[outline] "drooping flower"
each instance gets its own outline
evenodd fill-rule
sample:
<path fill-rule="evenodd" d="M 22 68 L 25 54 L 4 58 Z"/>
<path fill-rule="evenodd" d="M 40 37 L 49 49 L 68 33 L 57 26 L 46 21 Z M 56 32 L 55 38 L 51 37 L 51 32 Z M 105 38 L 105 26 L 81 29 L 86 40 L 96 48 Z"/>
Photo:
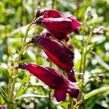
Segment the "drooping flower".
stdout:
<path fill-rule="evenodd" d="M 26 64 L 22 63 L 20 64 L 19 64 L 17 68 L 19 68 L 24 69 L 28 71 L 34 75 L 42 81 L 51 88 L 55 90 L 54 94 L 54 98 L 55 97 L 57 101 L 61 101 L 65 100 L 66 96 L 66 93 L 69 93 L 71 97 L 75 97 L 76 98 L 78 96 L 79 90 L 76 85 L 76 84 L 70 81 L 63 75 L 54 69 L 49 67 L 44 67 L 46 68 L 37 65 L 35 64 Z"/>
<path fill-rule="evenodd" d="M 75 19 L 74 20 L 73 16 L 66 16 L 58 11 L 53 9 L 49 9 L 42 11 L 41 15 L 43 15 L 41 18 L 37 19 L 36 19 L 34 23 L 40 23 L 44 25 L 47 30 L 51 33 L 51 35 L 59 40 L 63 40 L 68 41 L 68 37 L 67 35 L 72 32 L 75 32 L 76 33 L 78 29 L 81 25 L 81 23 Z"/>
<path fill-rule="evenodd" d="M 68 74 L 68 79 L 69 77 L 71 81 L 74 82 L 76 81 L 75 78 L 73 70 L 73 65 L 74 67 L 73 62 L 74 55 L 73 53 L 70 49 L 62 44 L 62 43 L 55 39 L 53 39 L 46 37 L 46 33 L 43 33 L 45 34 L 41 34 L 43 35 L 38 37 L 33 37 L 31 41 L 33 43 L 37 43 L 35 44 L 39 43 L 39 46 L 40 44 L 46 54 L 50 60 L 60 68 L 63 70 L 65 70 Z"/>
<path fill-rule="evenodd" d="M 54 9 L 46 9 L 45 11 L 44 9 L 42 16 L 43 14 L 43 18 L 67 18 L 71 20 L 72 24 L 72 29 L 73 31 L 71 32 L 76 32 L 76 28 L 77 30 L 81 25 L 81 23 L 72 16 L 69 16 L 65 15 L 58 11 Z"/>

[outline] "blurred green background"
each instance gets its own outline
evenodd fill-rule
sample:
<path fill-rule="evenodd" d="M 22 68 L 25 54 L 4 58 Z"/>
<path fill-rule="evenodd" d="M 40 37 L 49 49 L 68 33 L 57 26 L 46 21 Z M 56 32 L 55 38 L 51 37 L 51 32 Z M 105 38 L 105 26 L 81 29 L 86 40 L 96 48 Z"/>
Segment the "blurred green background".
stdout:
<path fill-rule="evenodd" d="M 28 24 L 31 23 L 34 17 L 35 10 L 40 6 L 40 9 L 51 8 L 53 7 L 61 12 L 65 14 L 73 15 L 77 19 L 83 24 L 80 29 L 79 35 L 70 34 L 71 39 L 75 56 L 74 60 L 75 66 L 75 72 L 78 82 L 79 86 L 87 99 L 82 102 L 80 106 L 81 109 L 109 109 L 109 0 L 0 0 L 0 104 L 8 107 L 9 103 L 7 100 L 9 96 L 9 82 L 13 83 L 15 87 L 13 92 L 11 96 L 16 95 L 11 102 L 13 109 L 47 109 L 50 104 L 52 109 L 67 109 L 68 104 L 68 100 L 58 103 L 53 97 L 50 103 L 47 98 L 50 91 L 47 86 L 33 76 L 30 76 L 27 72 L 21 71 L 16 72 L 16 76 L 14 77 L 10 67 L 14 62 L 18 55 L 18 52 L 21 48 L 22 44 L 22 40 L 25 34 L 26 30 Z M 22 57 L 22 62 L 30 62 L 45 66 L 50 66 L 49 62 L 46 56 L 40 48 L 36 47 L 29 47 L 26 52 Z M 27 41 L 31 39 L 31 36 L 38 35 L 43 28 L 38 26 L 34 26 L 29 32 L 28 36 Z M 84 70 L 81 74 L 80 64 L 81 66 L 81 56 L 84 61 L 82 64 L 85 65 Z M 96 91 L 97 88 L 99 91 L 93 95 L 93 93 L 90 97 L 90 92 Z M 81 77 L 82 73 L 84 73 L 84 79 L 82 82 Z M 59 70 L 55 65 L 51 65 Z"/>

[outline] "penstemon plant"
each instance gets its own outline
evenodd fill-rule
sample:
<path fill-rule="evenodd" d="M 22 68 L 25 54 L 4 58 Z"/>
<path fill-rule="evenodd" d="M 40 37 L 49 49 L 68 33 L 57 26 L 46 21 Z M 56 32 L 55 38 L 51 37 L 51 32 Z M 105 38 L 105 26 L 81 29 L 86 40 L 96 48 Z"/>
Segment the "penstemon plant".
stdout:
<path fill-rule="evenodd" d="M 101 75 L 97 77 L 93 77 L 86 81 L 85 79 L 86 73 L 86 65 L 90 55 L 94 55 L 98 60 L 101 65 L 108 70 L 108 65 L 104 63 L 98 55 L 91 49 L 94 47 L 94 43 L 92 44 L 91 40 L 94 35 L 101 34 L 102 29 L 94 32 L 94 24 L 89 27 L 90 22 L 87 21 L 90 19 L 90 11 L 86 11 L 85 17 L 82 18 L 84 19 L 81 23 L 68 13 L 69 14 L 65 15 L 61 12 L 55 9 L 54 10 L 54 5 L 58 1 L 52 0 L 52 9 L 47 9 L 41 10 L 40 8 L 36 9 L 34 18 L 31 22 L 26 29 L 25 35 L 21 38 L 22 40 L 20 47 L 20 50 L 16 50 L 17 55 L 11 55 L 10 56 L 8 52 L 8 57 L 6 57 L 7 68 L 2 71 L 2 67 L 0 65 L 0 72 L 9 74 L 8 77 L 8 85 L 4 88 L 0 87 L 0 109 L 19 109 L 23 107 L 23 106 L 29 109 L 28 105 L 30 102 L 30 107 L 33 107 L 33 109 L 41 108 L 42 109 L 48 108 L 49 109 L 59 109 L 63 108 L 68 109 L 85 109 L 83 105 L 91 98 L 100 93 L 104 92 L 108 92 L 109 87 L 97 87 L 99 89 L 94 88 L 93 84 L 96 84 L 96 87 L 101 82 L 103 82 L 104 77 Z M 75 65 L 74 60 L 74 49 L 80 44 L 79 48 L 80 50 L 81 60 L 80 58 L 79 63 L 78 74 L 75 70 L 77 66 Z M 77 18 L 79 19 L 80 2 L 77 0 Z M 5 23 L 5 29 L 6 39 L 8 42 L 8 33 L 7 28 L 9 27 Z M 29 32 L 33 31 L 34 27 L 38 33 L 38 34 L 31 33 L 32 38 L 29 37 Z M 81 35 L 81 40 L 76 42 L 75 38 L 78 33 Z M 28 49 L 36 50 L 37 48 L 37 52 L 29 52 L 30 56 L 27 56 L 26 52 L 30 50 Z M 91 83 L 92 91 L 88 88 L 91 86 L 87 86 Z M 31 55 L 32 60 L 25 60 L 30 57 Z M 43 58 L 45 62 L 40 62 L 41 58 Z M 20 80 L 20 85 L 16 82 Z M 73 35 L 70 33 L 73 33 L 74 37 L 70 37 Z M 8 50 L 8 46 L 6 43 L 6 47 Z M 41 102 L 44 106 L 40 105 Z M 99 83 L 97 82 L 99 77 Z M 31 81 L 35 83 L 33 85 Z M 1 104 L 6 104 L 4 106 Z M 26 56 L 26 59 L 22 59 L 25 58 Z M 6 18 L 7 20 L 7 15 Z M 22 23 L 22 18 L 21 21 Z M 90 100 L 89 103 L 90 105 Z"/>
<path fill-rule="evenodd" d="M 39 45 L 44 51 L 50 60 L 60 68 L 65 71 L 67 72 L 68 78 L 68 79 L 64 77 L 65 76 L 54 69 L 49 67 L 45 68 L 42 67 L 34 64 L 28 63 L 29 64 L 24 63 L 20 63 L 16 68 L 24 69 L 28 71 L 34 75 L 41 80 L 50 87 L 50 88 L 55 89 L 54 96 L 58 102 L 60 101 L 64 101 L 66 98 L 66 93 L 69 93 L 71 97 L 76 98 L 77 98 L 78 94 L 79 94 L 79 90 L 77 87 L 76 83 L 76 79 L 74 75 L 74 71 L 73 66 L 74 66 L 73 61 L 74 55 L 72 51 L 68 47 L 64 45 L 64 41 L 67 42 L 69 41 L 68 34 L 72 32 L 76 32 L 79 27 L 81 26 L 80 22 L 79 22 L 71 16 L 66 16 L 54 9 L 49 9 L 42 11 L 38 10 L 35 15 L 36 15 L 34 21 L 33 19 L 32 24 L 41 25 L 41 26 L 44 25 L 46 29 L 38 36 L 33 37 L 30 42 L 26 43 L 29 44 L 31 43 Z M 68 107 L 69 109 L 73 107 L 71 106 L 74 104 L 69 104 L 72 105 Z M 70 97 L 70 103 L 72 103 L 71 100 L 72 100 Z M 25 43 L 25 39 L 24 37 L 24 41 Z M 27 34 L 26 35 L 27 37 Z M 24 44 L 23 45 L 24 47 Z"/>

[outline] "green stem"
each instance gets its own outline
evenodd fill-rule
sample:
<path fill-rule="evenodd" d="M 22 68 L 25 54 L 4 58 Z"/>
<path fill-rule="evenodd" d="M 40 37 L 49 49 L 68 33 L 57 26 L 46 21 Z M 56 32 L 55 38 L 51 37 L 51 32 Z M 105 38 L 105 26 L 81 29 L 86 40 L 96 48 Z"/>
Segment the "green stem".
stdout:
<path fill-rule="evenodd" d="M 86 18 L 84 20 L 81 32 L 83 35 L 82 44 L 81 57 L 80 68 L 80 72 L 81 74 L 82 70 L 83 65 L 82 67 L 83 62 L 83 58 L 84 50 L 84 44 L 85 46 L 84 41 L 85 43 L 84 38 L 84 34 L 83 33 L 85 29 L 86 25 L 87 15 Z"/>
<path fill-rule="evenodd" d="M 88 93 L 84 96 L 85 101 L 86 100 L 96 95 L 104 92 L 108 92 L 109 90 L 109 86 L 107 87 L 102 87 L 94 90 Z"/>
<path fill-rule="evenodd" d="M 11 69 L 9 69 L 9 70 L 11 74 L 10 75 L 8 87 L 8 92 L 9 102 L 11 102 L 12 102 L 13 102 L 14 98 L 14 91 L 15 83 L 16 77 L 15 79 L 16 73 L 16 72 L 14 68 L 13 69 L 13 65 Z M 23 41 L 21 50 L 19 52 L 19 56 L 17 62 L 18 64 L 21 60 L 21 58 L 25 50 L 28 46 L 26 43 L 26 39 L 31 26 L 33 25 L 31 24 L 29 24 L 29 26 L 27 28 L 25 36 Z M 13 107 L 12 103 L 10 105 L 10 103 L 8 105 L 8 109 L 12 109 L 12 105 Z"/>
<path fill-rule="evenodd" d="M 55 4 L 55 0 L 52 0 L 52 8 L 54 9 Z"/>
<path fill-rule="evenodd" d="M 77 18 L 80 17 L 78 15 L 80 7 L 80 0 L 77 0 L 76 3 L 77 11 L 76 12 L 77 16 L 76 14 Z"/>
<path fill-rule="evenodd" d="M 52 91 L 49 87 L 49 91 L 48 102 L 48 109 L 51 109 L 51 93 Z M 48 66 L 52 67 L 52 62 L 50 60 L 50 65 Z"/>
<path fill-rule="evenodd" d="M 69 98 L 69 103 L 70 101 L 69 109 L 74 109 L 73 102 L 73 100 L 70 96 Z"/>
<path fill-rule="evenodd" d="M 83 34 L 82 44 L 81 55 L 80 69 L 79 72 L 82 73 L 81 77 L 80 77 L 82 82 L 80 83 L 82 83 L 81 90 L 82 92 L 82 90 L 84 83 L 84 75 L 85 69 L 85 65 L 82 64 L 85 64 L 86 59 L 83 57 L 86 57 L 85 53 L 84 55 L 85 45 L 85 36 L 84 32 L 85 34 L 84 30 L 85 32 L 86 22 L 88 17 L 87 13 L 86 13 L 83 23 L 82 27 L 81 34 Z M 80 97 L 79 95 L 78 101 L 80 101 L 82 98 L 82 93 L 81 91 L 80 93 Z M 80 108 L 82 106 L 80 105 L 77 107 Z"/>
<path fill-rule="evenodd" d="M 20 51 L 19 50 L 19 55 L 18 62 L 22 61 L 21 60 L 21 58 L 23 54 L 25 47 L 26 45 L 27 47 L 26 40 L 26 39 L 28 35 L 28 33 L 32 25 L 32 23 L 28 25 L 24 38 L 22 43 L 22 47 Z"/>
<path fill-rule="evenodd" d="M 13 102 L 14 91 L 15 83 L 15 78 L 12 77 L 15 75 L 15 71 L 13 71 L 13 67 L 11 65 L 9 68 L 10 77 L 9 77 L 8 90 L 8 97 L 9 101 L 8 105 L 8 109 L 12 109 L 13 105 L 12 101 Z"/>
<path fill-rule="evenodd" d="M 83 63 L 83 69 L 82 73 L 83 73 L 82 81 L 84 84 L 84 77 L 86 65 L 86 62 L 87 50 L 88 45 L 92 36 L 92 31 L 91 29 L 90 34 L 84 48 L 84 55 L 83 60 L 84 58 Z"/>
<path fill-rule="evenodd" d="M 13 101 L 14 95 L 14 91 L 15 83 L 15 79 L 13 79 L 12 88 L 11 86 L 11 91 L 12 93 L 10 95 L 11 101 Z"/>
<path fill-rule="evenodd" d="M 28 25 L 24 38 L 24 39 L 22 43 L 22 49 L 25 45 L 27 36 L 28 36 L 28 33 L 32 25 L 32 23 Z"/>
<path fill-rule="evenodd" d="M 8 30 L 7 26 L 8 22 L 6 21 L 8 21 L 7 17 L 7 13 L 4 14 L 5 18 L 5 34 L 4 41 L 5 49 L 5 53 L 7 56 L 6 60 L 4 61 L 7 63 L 9 55 L 8 44 L 8 37 L 7 36 Z"/>
<path fill-rule="evenodd" d="M 49 93 L 48 100 L 48 109 L 51 109 L 51 89 L 49 89 Z"/>
<path fill-rule="evenodd" d="M 9 79 L 8 88 L 8 94 L 9 102 L 11 98 L 10 99 L 11 92 L 12 94 L 11 89 L 12 79 L 10 75 Z"/>
<path fill-rule="evenodd" d="M 12 107 L 12 103 L 9 103 L 7 109 L 12 109 L 13 105 Z"/>

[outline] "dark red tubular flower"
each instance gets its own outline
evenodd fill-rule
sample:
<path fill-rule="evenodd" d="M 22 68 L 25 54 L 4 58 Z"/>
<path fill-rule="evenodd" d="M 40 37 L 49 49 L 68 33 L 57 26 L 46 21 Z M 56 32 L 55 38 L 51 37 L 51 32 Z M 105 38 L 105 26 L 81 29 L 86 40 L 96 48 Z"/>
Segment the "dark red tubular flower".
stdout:
<path fill-rule="evenodd" d="M 17 68 L 19 68 L 24 69 L 28 71 L 34 75 L 42 81 L 51 88 L 55 90 L 54 94 L 54 98 L 55 97 L 57 101 L 61 101 L 65 100 L 66 96 L 66 93 L 69 93 L 71 97 L 77 98 L 76 97 L 78 96 L 79 90 L 76 85 L 76 84 L 70 81 L 63 75 L 54 69 L 53 68 L 45 67 L 46 68 L 37 65 L 35 64 L 26 64 L 22 63 L 20 64 L 19 64 Z"/>
<path fill-rule="evenodd" d="M 81 25 L 81 23 L 72 16 L 66 16 L 58 11 L 54 9 L 45 9 L 47 10 L 43 11 L 43 18 L 67 18 L 71 20 L 72 22 L 72 26 L 73 30 L 72 28 L 73 32 L 77 32 L 76 31 Z"/>
<path fill-rule="evenodd" d="M 68 74 L 69 79 L 73 82 L 74 82 L 76 81 L 73 70 L 73 65 L 74 67 L 73 62 L 74 55 L 73 53 L 70 49 L 63 45 L 62 43 L 55 39 L 53 39 L 46 37 L 46 33 L 44 38 L 44 35 L 37 37 L 33 37 L 31 41 L 33 43 L 39 43 L 39 46 L 40 44 L 46 54 L 50 60 L 60 68 L 63 70 L 65 70 Z"/>
<path fill-rule="evenodd" d="M 59 40 L 63 40 L 68 41 L 69 39 L 67 35 L 71 33 L 72 32 L 77 33 L 78 28 L 81 26 L 81 23 L 75 19 L 74 20 L 73 16 L 66 16 L 58 11 L 53 9 L 49 9 L 45 10 L 41 12 L 40 11 L 40 15 L 39 18 L 33 21 L 33 23 L 39 24 L 43 24 L 47 30 L 51 33 L 52 36 Z"/>

